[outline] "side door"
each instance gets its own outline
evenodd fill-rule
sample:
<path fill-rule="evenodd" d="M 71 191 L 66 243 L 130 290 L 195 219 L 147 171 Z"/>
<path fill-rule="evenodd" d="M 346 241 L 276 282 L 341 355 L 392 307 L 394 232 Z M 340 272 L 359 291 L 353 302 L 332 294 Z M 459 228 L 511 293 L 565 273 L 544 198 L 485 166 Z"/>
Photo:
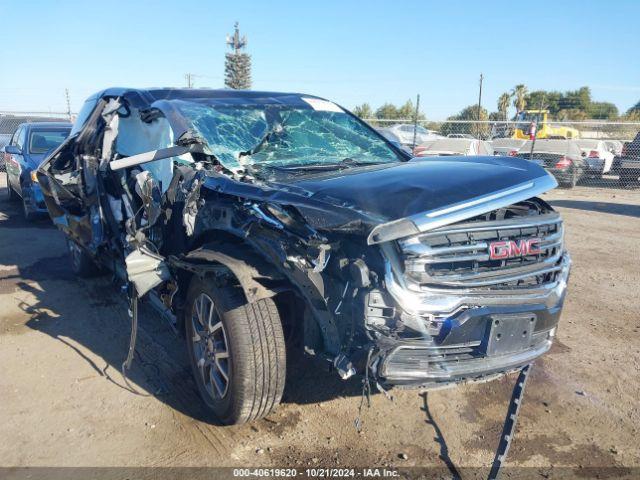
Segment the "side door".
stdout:
<path fill-rule="evenodd" d="M 76 135 L 64 142 L 40 165 L 37 175 L 47 208 L 54 223 L 77 241 L 90 241 L 90 225 L 84 206 L 82 187 L 81 165 L 76 150 Z"/>
<path fill-rule="evenodd" d="M 76 242 L 85 247 L 90 248 L 93 236 L 91 217 L 91 202 L 85 191 L 85 182 L 83 172 L 85 151 L 95 151 L 94 144 L 95 123 L 102 110 L 95 107 L 103 102 L 96 99 L 90 99 L 83 107 L 69 137 L 42 162 L 37 171 L 38 180 L 43 193 L 45 203 L 52 221 L 71 238 Z"/>
<path fill-rule="evenodd" d="M 26 132 L 25 126 L 19 126 L 7 147 L 5 147 L 6 153 L 5 157 L 6 163 L 6 168 L 8 181 L 14 190 L 22 195 L 20 179 L 22 173 L 23 155 L 23 149 L 25 144 Z"/>

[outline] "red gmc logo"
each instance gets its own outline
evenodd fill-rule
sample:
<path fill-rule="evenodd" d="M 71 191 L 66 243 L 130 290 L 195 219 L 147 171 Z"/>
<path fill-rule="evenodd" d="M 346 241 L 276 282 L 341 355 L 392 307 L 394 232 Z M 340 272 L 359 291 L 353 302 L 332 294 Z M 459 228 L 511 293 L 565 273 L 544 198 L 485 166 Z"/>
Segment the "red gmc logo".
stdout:
<path fill-rule="evenodd" d="M 490 259 L 495 260 L 500 260 L 542 253 L 539 246 L 541 239 L 537 238 L 533 238 L 529 239 L 523 239 L 516 241 L 503 241 L 493 242 L 489 244 L 489 249 Z"/>

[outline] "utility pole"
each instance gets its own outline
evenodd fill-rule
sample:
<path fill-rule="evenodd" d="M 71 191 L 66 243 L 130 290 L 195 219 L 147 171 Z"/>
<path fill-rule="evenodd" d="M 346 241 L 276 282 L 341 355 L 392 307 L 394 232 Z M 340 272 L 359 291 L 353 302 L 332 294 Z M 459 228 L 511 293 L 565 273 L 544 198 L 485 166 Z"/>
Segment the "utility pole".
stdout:
<path fill-rule="evenodd" d="M 193 80 L 194 74 L 190 73 L 186 73 L 184 76 L 186 80 L 187 88 L 193 88 Z"/>
<path fill-rule="evenodd" d="M 414 121 L 413 142 L 412 152 L 414 151 L 416 147 L 417 131 L 418 120 L 419 110 L 420 100 L 420 96 L 418 93 L 417 97 L 416 106 L 414 117 Z"/>
<path fill-rule="evenodd" d="M 479 85 L 478 110 L 477 117 L 478 122 L 482 121 L 481 120 L 481 109 L 482 93 L 483 79 L 483 75 L 482 73 L 480 74 Z M 480 136 L 480 123 L 478 123 L 477 134 L 478 139 Z"/>
<path fill-rule="evenodd" d="M 67 109 L 67 116 L 69 120 L 71 120 L 71 116 L 70 97 L 68 88 L 65 88 L 65 94 Z"/>
<path fill-rule="evenodd" d="M 231 36 L 227 36 L 226 41 L 227 45 L 232 49 L 232 53 L 225 53 L 225 86 L 232 89 L 251 89 L 251 58 L 249 54 L 243 52 L 247 44 L 247 40 L 245 36 L 240 37 L 238 21 L 234 25 L 234 34 Z"/>
<path fill-rule="evenodd" d="M 533 158 L 534 149 L 537 136 L 538 128 L 538 124 L 542 114 L 540 112 L 537 117 L 537 121 L 535 123 L 532 141 L 529 158 L 530 162 Z M 546 99 L 545 95 L 542 96 L 540 103 L 539 110 L 541 111 L 543 110 L 543 106 Z"/>

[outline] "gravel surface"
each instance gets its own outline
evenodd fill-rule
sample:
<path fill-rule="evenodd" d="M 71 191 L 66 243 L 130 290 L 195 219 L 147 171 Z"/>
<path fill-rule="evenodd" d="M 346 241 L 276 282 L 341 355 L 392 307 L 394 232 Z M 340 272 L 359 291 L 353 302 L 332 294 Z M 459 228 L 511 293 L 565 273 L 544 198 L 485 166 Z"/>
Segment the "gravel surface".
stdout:
<path fill-rule="evenodd" d="M 452 470 L 490 466 L 515 377 L 422 394 L 417 391 L 393 391 L 393 402 L 376 393 L 369 409 L 363 408 L 361 434 L 353 427 L 360 401 L 360 380 L 343 381 L 304 358 L 293 359 L 282 405 L 267 419 L 237 427 L 219 427 L 203 410 L 188 368 L 184 345 L 148 308 L 142 308 L 138 348 L 130 378 L 144 396 L 126 390 L 119 370 L 128 348 L 129 324 L 125 302 L 107 276 L 85 282 L 71 275 L 62 235 L 45 219 L 29 225 L 22 219 L 20 205 L 6 200 L 3 176 L 0 187 L 0 360 L 0 466 L 358 466 L 433 466 Z M 557 339 L 551 351 L 536 363 L 529 382 L 508 464 L 545 471 L 551 467 L 598 468 L 606 476 L 606 467 L 640 467 L 639 414 L 640 382 L 640 191 L 578 187 L 572 191 L 558 190 L 544 196 L 565 216 L 567 244 L 574 262 L 569 291 Z"/>

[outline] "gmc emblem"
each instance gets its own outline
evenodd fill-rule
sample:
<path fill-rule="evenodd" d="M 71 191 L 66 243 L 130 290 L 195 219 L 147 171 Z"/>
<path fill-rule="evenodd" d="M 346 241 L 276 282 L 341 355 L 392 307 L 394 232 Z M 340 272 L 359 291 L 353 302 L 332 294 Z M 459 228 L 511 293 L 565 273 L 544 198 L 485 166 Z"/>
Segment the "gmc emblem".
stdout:
<path fill-rule="evenodd" d="M 530 239 L 523 239 L 516 241 L 500 241 L 489 243 L 489 249 L 490 259 L 495 260 L 501 260 L 511 258 L 543 253 L 538 246 L 542 240 L 538 238 L 532 238 Z"/>

